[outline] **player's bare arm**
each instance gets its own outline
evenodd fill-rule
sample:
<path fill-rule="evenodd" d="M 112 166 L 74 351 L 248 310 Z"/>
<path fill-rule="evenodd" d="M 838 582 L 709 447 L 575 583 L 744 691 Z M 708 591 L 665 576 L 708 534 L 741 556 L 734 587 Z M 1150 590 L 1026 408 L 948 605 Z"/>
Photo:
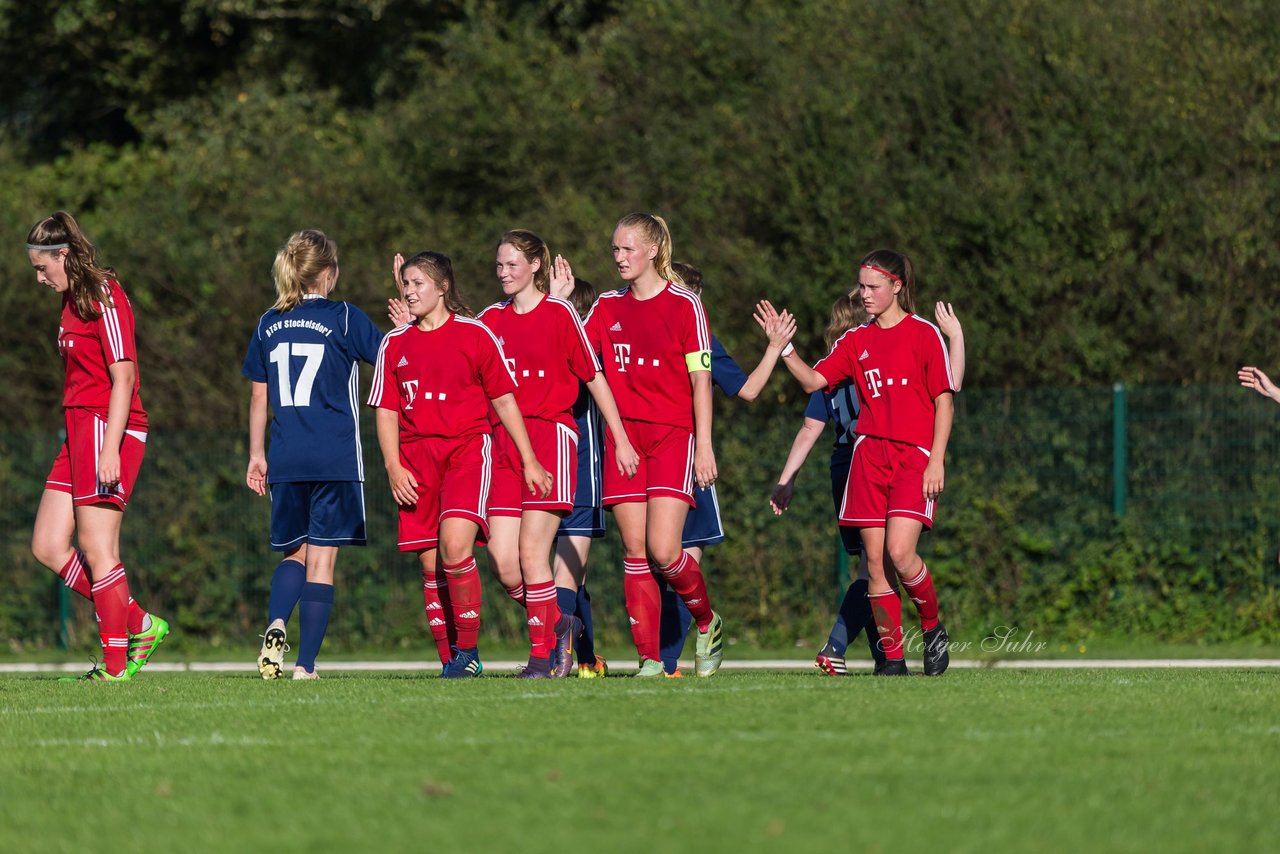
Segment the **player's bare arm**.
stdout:
<path fill-rule="evenodd" d="M 788 345 L 796 330 L 796 321 L 788 312 L 784 311 L 761 324 L 765 332 L 768 342 L 760 361 L 738 393 L 739 398 L 749 402 L 755 400 L 763 389 L 777 364 L 783 350 Z M 756 318 L 759 323 L 761 319 L 757 314 Z"/>
<path fill-rule="evenodd" d="M 797 433 L 781 474 L 771 494 L 770 503 L 775 515 L 782 515 L 788 508 L 793 496 L 796 477 L 805 460 L 820 438 L 825 427 L 825 422 L 806 417 L 803 425 Z"/>
<path fill-rule="evenodd" d="M 810 367 L 798 354 L 794 347 L 784 348 L 784 352 L 781 356 L 783 363 L 807 393 L 827 388 L 829 384 L 825 377 Z M 767 299 L 757 304 L 754 316 L 758 324 L 768 334 L 769 324 L 788 314 L 785 310 L 779 314 Z"/>
<path fill-rule="evenodd" d="M 252 382 L 249 412 L 249 459 L 246 476 L 246 485 L 259 496 L 266 495 L 267 474 L 268 470 L 265 449 L 265 436 L 268 420 L 268 387 L 266 383 Z"/>
<path fill-rule="evenodd" d="M 594 399 L 603 418 L 615 440 L 615 460 L 619 472 L 629 478 L 634 477 L 639 467 L 639 458 L 627 436 L 617 409 L 616 402 L 603 372 L 597 372 L 596 376 L 585 385 Z"/>
<path fill-rule="evenodd" d="M 107 487 L 119 484 L 121 471 L 120 450 L 128 420 L 131 402 L 137 374 L 135 362 L 123 360 L 112 364 L 107 368 L 111 379 L 111 390 L 109 400 L 107 424 L 98 461 L 98 480 Z"/>
<path fill-rule="evenodd" d="M 960 392 L 966 367 L 965 347 L 962 326 L 951 304 L 940 301 L 935 304 L 934 317 L 939 327 L 948 340 L 948 355 L 952 371 L 955 392 Z"/>
<path fill-rule="evenodd" d="M 694 461 L 695 479 L 699 486 L 704 488 L 714 484 L 718 474 L 711 436 L 712 424 L 711 374 L 709 370 L 699 370 L 690 374 L 693 390 L 693 398 L 695 429 L 695 454 Z"/>
<path fill-rule="evenodd" d="M 935 398 L 934 434 L 930 457 L 923 476 L 923 492 L 926 499 L 936 499 L 944 489 L 944 459 L 954 416 L 954 394 L 950 391 L 945 391 Z"/>
<path fill-rule="evenodd" d="M 417 502 L 417 482 L 412 473 L 401 464 L 399 448 L 399 416 L 396 411 L 379 408 L 376 412 L 376 426 L 379 445 L 382 451 L 392 493 L 397 503 L 403 506 L 411 506 Z"/>

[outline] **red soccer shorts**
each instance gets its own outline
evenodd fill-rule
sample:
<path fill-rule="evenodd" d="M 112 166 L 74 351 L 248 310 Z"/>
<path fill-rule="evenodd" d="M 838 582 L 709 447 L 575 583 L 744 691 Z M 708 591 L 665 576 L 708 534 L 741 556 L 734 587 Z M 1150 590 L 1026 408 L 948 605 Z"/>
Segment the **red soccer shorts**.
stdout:
<path fill-rule="evenodd" d="M 521 517 L 523 510 L 539 510 L 549 512 L 568 512 L 573 510 L 577 479 L 577 435 L 574 429 L 557 422 L 527 417 L 524 421 L 536 459 L 553 477 L 552 490 L 546 498 L 535 495 L 525 486 L 523 468 L 517 448 L 504 427 L 495 428 L 494 441 L 495 451 L 493 485 L 489 495 L 488 516 Z"/>
<path fill-rule="evenodd" d="M 401 444 L 400 461 L 417 479 L 417 502 L 409 507 L 399 506 L 399 551 L 406 552 L 437 548 L 440 522 L 447 517 L 463 517 L 478 523 L 481 537 L 487 536 L 486 509 L 492 473 L 492 440 L 489 434 L 475 434 L 456 438 L 434 438 Z"/>
<path fill-rule="evenodd" d="M 623 419 L 624 428 L 640 460 L 636 476 L 630 479 L 619 473 L 616 463 L 616 445 L 611 431 L 606 429 L 603 475 L 603 502 L 605 506 L 644 501 L 659 497 L 676 497 L 693 506 L 694 473 L 693 469 L 695 442 L 694 434 L 686 428 Z"/>
<path fill-rule="evenodd" d="M 917 519 L 928 529 L 933 526 L 935 501 L 923 496 L 923 474 L 929 460 L 928 451 L 914 445 L 874 437 L 860 436 L 855 442 L 850 472 L 839 514 L 839 524 L 860 527 L 884 527 L 888 518 L 896 516 Z"/>
<path fill-rule="evenodd" d="M 107 424 L 105 419 L 86 409 L 74 408 L 65 410 L 66 438 L 46 480 L 45 489 L 69 493 L 75 506 L 108 503 L 125 510 L 136 482 L 145 453 L 146 432 L 126 429 L 120 450 L 121 471 L 120 482 L 113 487 L 108 487 L 98 482 L 98 463 Z"/>

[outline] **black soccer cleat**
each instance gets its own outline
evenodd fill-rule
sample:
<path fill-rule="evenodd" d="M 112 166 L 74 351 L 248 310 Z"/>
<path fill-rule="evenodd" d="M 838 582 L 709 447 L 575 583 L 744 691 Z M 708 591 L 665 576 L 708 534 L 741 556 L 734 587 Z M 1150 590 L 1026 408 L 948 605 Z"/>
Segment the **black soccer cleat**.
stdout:
<path fill-rule="evenodd" d="M 925 676 L 940 676 L 946 671 L 949 665 L 949 638 L 944 626 L 940 622 L 934 629 L 924 631 L 923 669 Z"/>
<path fill-rule="evenodd" d="M 874 671 L 874 675 L 879 676 L 910 676 L 905 659 L 886 659 L 884 663 Z"/>
<path fill-rule="evenodd" d="M 552 659 L 550 656 L 543 658 L 538 658 L 530 655 L 528 663 L 517 672 L 516 678 L 531 679 L 547 679 L 552 678 Z"/>

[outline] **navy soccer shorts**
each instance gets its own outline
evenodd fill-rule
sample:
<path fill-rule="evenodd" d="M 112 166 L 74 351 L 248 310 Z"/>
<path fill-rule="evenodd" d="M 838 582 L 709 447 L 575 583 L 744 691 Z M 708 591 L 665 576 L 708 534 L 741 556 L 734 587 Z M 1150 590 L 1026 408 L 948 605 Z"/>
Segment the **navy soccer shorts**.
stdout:
<path fill-rule="evenodd" d="M 287 482 L 271 484 L 271 549 L 278 551 L 291 550 L 304 543 L 322 546 L 366 545 L 366 523 L 363 484 L 357 481 L 333 481 L 329 482 Z"/>

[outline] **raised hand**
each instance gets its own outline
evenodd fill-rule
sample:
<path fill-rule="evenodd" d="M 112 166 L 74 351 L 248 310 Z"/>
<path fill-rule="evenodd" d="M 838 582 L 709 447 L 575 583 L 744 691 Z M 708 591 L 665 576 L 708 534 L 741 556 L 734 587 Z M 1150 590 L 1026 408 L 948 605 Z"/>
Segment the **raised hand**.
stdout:
<path fill-rule="evenodd" d="M 549 291 L 550 295 L 563 299 L 569 299 L 572 294 L 574 285 L 574 278 L 571 266 L 563 256 L 557 255 L 551 265 Z"/>
<path fill-rule="evenodd" d="M 784 310 L 780 315 L 776 315 L 762 325 L 769 340 L 769 345 L 782 349 L 790 342 L 796 331 L 796 322 L 794 317 Z"/>
<path fill-rule="evenodd" d="M 401 274 L 404 263 L 404 256 L 400 253 L 396 253 L 393 258 L 393 277 L 395 289 L 399 292 L 401 288 Z"/>
<path fill-rule="evenodd" d="M 1238 379 L 1242 387 L 1253 389 L 1264 396 L 1280 402 L 1280 391 L 1264 371 L 1254 366 L 1245 366 L 1238 370 Z"/>
<path fill-rule="evenodd" d="M 757 303 L 753 317 L 761 328 L 768 335 L 768 322 L 777 320 L 780 316 L 776 310 L 768 300 L 763 300 Z"/>
<path fill-rule="evenodd" d="M 388 300 L 388 317 L 393 326 L 398 327 L 406 325 L 413 321 L 412 315 L 409 311 L 405 302 L 399 298 L 392 298 Z"/>
<path fill-rule="evenodd" d="M 935 304 L 934 315 L 940 329 L 949 339 L 963 333 L 962 327 L 950 303 L 940 301 Z"/>

